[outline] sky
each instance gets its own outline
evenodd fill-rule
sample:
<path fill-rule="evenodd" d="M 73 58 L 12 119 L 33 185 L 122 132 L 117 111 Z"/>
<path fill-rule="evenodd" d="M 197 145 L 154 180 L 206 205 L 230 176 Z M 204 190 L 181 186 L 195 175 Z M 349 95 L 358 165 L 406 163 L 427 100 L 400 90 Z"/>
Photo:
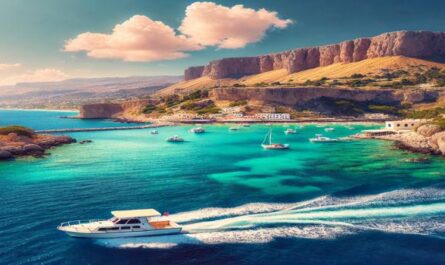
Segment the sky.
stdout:
<path fill-rule="evenodd" d="M 439 0 L 330 0 L 223 0 L 208 2 L 180 0 L 0 0 L 0 85 L 7 85 L 19 82 L 52 81 L 81 77 L 180 75 L 188 66 L 203 65 L 212 60 L 226 57 L 249 56 L 281 51 L 295 48 L 328 44 L 350 39 L 373 36 L 385 32 L 401 30 L 420 30 L 445 31 L 445 1 Z"/>

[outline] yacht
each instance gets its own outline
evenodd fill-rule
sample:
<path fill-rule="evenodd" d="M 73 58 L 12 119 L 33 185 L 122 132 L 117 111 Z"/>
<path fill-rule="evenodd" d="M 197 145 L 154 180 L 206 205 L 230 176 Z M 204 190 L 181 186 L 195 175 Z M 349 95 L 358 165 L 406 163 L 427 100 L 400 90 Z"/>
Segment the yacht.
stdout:
<path fill-rule="evenodd" d="M 206 132 L 205 131 L 205 129 L 201 127 L 194 127 L 196 128 L 192 128 L 190 131 L 190 132 L 198 134 Z"/>
<path fill-rule="evenodd" d="M 229 131 L 235 131 L 239 130 L 239 127 L 235 126 L 233 126 L 229 128 Z"/>
<path fill-rule="evenodd" d="M 150 131 L 150 134 L 155 135 L 159 134 L 158 133 L 158 131 L 157 130 L 154 130 Z"/>
<path fill-rule="evenodd" d="M 154 209 L 141 209 L 137 210 L 113 211 L 110 213 L 114 216 L 107 220 L 97 220 L 81 221 L 81 220 L 65 222 L 60 224 L 57 229 L 64 232 L 73 237 L 94 238 L 116 238 L 127 237 L 150 236 L 154 236 L 181 233 L 182 227 L 170 220 L 167 215 L 162 215 Z"/>
<path fill-rule="evenodd" d="M 335 129 L 331 127 L 330 127 L 323 129 L 327 132 L 334 131 Z"/>
<path fill-rule="evenodd" d="M 316 134 L 316 137 L 312 138 L 309 139 L 309 141 L 313 143 L 320 142 L 338 142 L 338 140 L 336 139 L 331 138 L 323 136 L 320 134 Z"/>
<path fill-rule="evenodd" d="M 270 128 L 263 141 L 261 145 L 263 149 L 272 150 L 282 150 L 289 149 L 289 144 L 273 143 L 272 142 L 272 129 Z"/>
<path fill-rule="evenodd" d="M 184 139 L 178 136 L 179 135 L 175 135 L 166 139 L 167 142 L 184 142 Z"/>
<path fill-rule="evenodd" d="M 289 129 L 291 128 L 287 129 L 283 132 L 287 135 L 290 134 L 295 134 L 298 132 L 294 129 Z"/>
<path fill-rule="evenodd" d="M 244 127 L 250 127 L 250 124 L 246 123 L 241 125 Z"/>

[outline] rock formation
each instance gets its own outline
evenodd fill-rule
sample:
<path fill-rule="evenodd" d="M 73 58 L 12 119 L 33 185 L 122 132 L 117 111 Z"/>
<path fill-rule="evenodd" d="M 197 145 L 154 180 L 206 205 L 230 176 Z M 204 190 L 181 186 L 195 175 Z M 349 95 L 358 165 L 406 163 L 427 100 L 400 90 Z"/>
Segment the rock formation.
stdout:
<path fill-rule="evenodd" d="M 301 106 L 308 102 L 322 98 L 341 99 L 359 102 L 371 102 L 381 104 L 399 104 L 402 102 L 416 103 L 433 101 L 440 97 L 440 93 L 433 90 L 430 91 L 426 90 L 419 91 L 407 89 L 406 90 L 388 89 L 371 89 L 363 90 L 342 88 L 322 87 L 301 87 L 279 88 L 240 88 L 234 87 L 226 88 L 222 87 L 213 89 L 213 94 L 216 100 L 227 100 L 231 101 L 244 100 L 250 100 L 259 101 L 268 104 L 274 104 L 292 107 Z M 414 92 L 416 96 L 411 96 Z"/>
<path fill-rule="evenodd" d="M 121 104 L 115 103 L 98 103 L 96 104 L 87 104 L 80 106 L 80 111 L 79 118 L 90 119 L 110 118 L 114 115 L 123 111 Z"/>
<path fill-rule="evenodd" d="M 441 58 L 445 57 L 445 32 L 415 31 L 398 31 L 383 34 L 369 38 L 361 38 L 343 42 L 336 44 L 317 47 L 295 49 L 279 53 L 264 55 L 253 57 L 227 58 L 213 61 L 205 66 L 192 67 L 185 70 L 184 77 L 186 81 L 204 76 L 208 76 L 214 79 L 231 78 L 238 78 L 247 75 L 257 74 L 273 70 L 281 69 L 285 69 L 290 73 L 301 71 L 307 69 L 343 62 L 347 63 L 360 61 L 365 59 L 388 56 L 402 56 L 420 58 Z"/>
<path fill-rule="evenodd" d="M 69 136 L 56 136 L 50 135 L 36 134 L 31 137 L 28 136 L 18 135 L 15 133 L 10 133 L 7 135 L 0 135 L 0 160 L 10 159 L 15 157 L 22 156 L 31 156 L 40 157 L 44 155 L 46 150 L 56 146 L 73 143 L 77 141 Z"/>

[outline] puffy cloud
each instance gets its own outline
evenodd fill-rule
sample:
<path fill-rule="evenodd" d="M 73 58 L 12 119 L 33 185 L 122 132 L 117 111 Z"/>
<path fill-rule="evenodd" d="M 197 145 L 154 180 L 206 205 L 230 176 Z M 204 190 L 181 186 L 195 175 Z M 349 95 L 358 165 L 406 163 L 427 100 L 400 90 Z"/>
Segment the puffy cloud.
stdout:
<path fill-rule="evenodd" d="M 47 68 L 43 69 L 39 69 L 32 71 L 28 71 L 24 73 L 0 79 L 0 85 L 13 85 L 18 83 L 31 82 L 43 82 L 60 81 L 68 78 L 69 76 L 60 70 L 51 68 Z"/>
<path fill-rule="evenodd" d="M 186 57 L 185 51 L 192 51 L 204 48 L 183 35 L 178 35 L 172 28 L 159 21 L 154 21 L 145 16 L 136 15 L 121 24 L 116 25 L 111 34 L 92 33 L 90 32 L 80 34 L 73 39 L 66 41 L 65 46 L 65 51 L 73 52 L 78 51 L 86 51 L 89 56 L 95 58 L 104 58 L 121 59 L 125 61 L 146 61 L 171 60 Z"/>
<path fill-rule="evenodd" d="M 221 48 L 242 48 L 248 44 L 260 41 L 264 36 L 267 30 L 271 28 L 285 28 L 293 22 L 288 19 L 284 20 L 280 19 L 277 13 L 263 9 L 256 10 L 242 6 L 244 5 L 236 5 L 230 8 L 210 2 L 195 2 L 187 7 L 185 16 L 179 29 L 184 34 L 188 36 L 193 40 L 202 45 L 211 46 L 217 46 Z"/>
<path fill-rule="evenodd" d="M 286 28 L 292 21 L 288 19 L 284 20 L 279 18 L 277 13 L 263 9 L 256 10 L 239 5 L 227 7 L 210 2 L 195 2 L 187 7 L 185 16 L 177 33 L 174 29 L 160 21 L 154 21 L 146 16 L 136 15 L 121 24 L 116 25 L 111 34 L 87 32 L 79 34 L 74 38 L 66 41 L 64 50 L 70 52 L 85 51 L 89 57 L 105 59 L 120 59 L 126 61 L 141 61 L 145 62 L 176 59 L 188 56 L 187 52 L 203 49 L 207 46 L 216 46 L 222 48 L 240 48 L 254 42 L 261 41 L 269 28 Z"/>
<path fill-rule="evenodd" d="M 12 64 L 0 63 L 0 71 L 7 70 L 9 70 L 17 68 L 21 66 L 22 65 L 18 63 Z"/>

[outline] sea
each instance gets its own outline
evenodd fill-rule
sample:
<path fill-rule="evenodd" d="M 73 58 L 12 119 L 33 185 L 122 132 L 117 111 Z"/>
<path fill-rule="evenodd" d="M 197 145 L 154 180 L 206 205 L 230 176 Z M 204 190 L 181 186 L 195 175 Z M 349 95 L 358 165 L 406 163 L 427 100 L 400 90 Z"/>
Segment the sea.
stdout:
<path fill-rule="evenodd" d="M 445 159 L 402 151 L 394 148 L 391 142 L 370 140 L 330 143 L 312 143 L 307 140 L 318 133 L 333 138 L 351 135 L 366 129 L 380 128 L 379 124 L 272 124 L 273 141 L 290 144 L 290 150 L 263 150 L 260 146 L 270 126 L 258 124 L 231 132 L 228 125 L 204 125 L 206 134 L 193 134 L 189 132 L 193 125 L 162 127 L 157 135 L 150 135 L 150 129 L 67 133 L 79 141 L 93 140 L 85 144 L 76 143 L 51 149 L 48 156 L 41 158 L 29 157 L 0 162 L 0 264 L 213 264 L 426 264 L 445 264 Z M 70 220 L 111 218 L 111 210 L 154 208 L 161 212 L 168 212 L 172 220 L 182 225 L 185 233 L 177 235 L 115 239 L 84 239 L 72 238 L 56 229 L 59 224 Z M 81 120 L 60 118 L 78 114 L 74 112 L 0 110 L 0 126 L 17 124 L 40 129 L 87 128 L 130 125 L 106 120 Z M 164 140 L 173 134 L 185 138 L 184 143 L 169 143 Z M 283 130 L 296 128 L 297 134 L 285 135 Z M 331 126 L 334 131 L 324 131 Z"/>

